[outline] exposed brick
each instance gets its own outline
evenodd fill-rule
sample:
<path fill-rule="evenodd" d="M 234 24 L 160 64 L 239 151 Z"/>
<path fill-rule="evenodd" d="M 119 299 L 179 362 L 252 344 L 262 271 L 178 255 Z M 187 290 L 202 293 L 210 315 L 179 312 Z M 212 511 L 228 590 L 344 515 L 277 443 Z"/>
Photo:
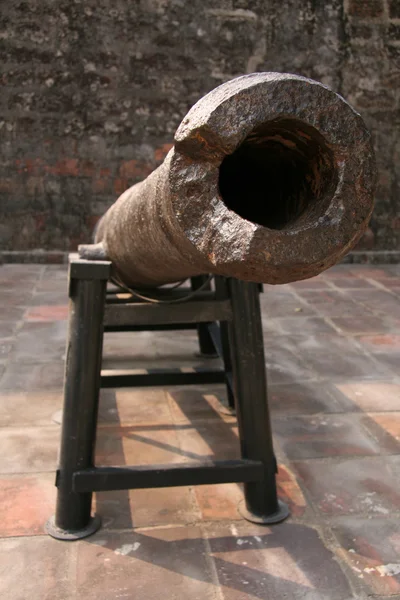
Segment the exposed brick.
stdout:
<path fill-rule="evenodd" d="M 94 193 L 104 193 L 111 192 L 112 187 L 112 183 L 111 179 L 101 178 L 97 178 L 99 179 L 93 179 L 92 185 L 92 189 Z"/>
<path fill-rule="evenodd" d="M 39 260 L 34 250 L 66 252 L 81 240 L 90 241 L 91 229 L 86 218 L 102 214 L 93 203 L 108 205 L 129 186 L 145 177 L 169 152 L 176 128 L 188 110 L 199 98 L 224 81 L 251 71 L 292 71 L 320 80 L 339 92 L 359 110 L 373 133 L 380 177 L 371 228 L 358 245 L 357 260 L 376 260 L 377 252 L 396 251 L 400 246 L 400 232 L 396 218 L 398 179 L 396 149 L 400 79 L 396 67 L 399 58 L 397 21 L 385 22 L 384 0 L 356 0 L 298 3 L 287 0 L 272 4 L 253 0 L 234 2 L 230 9 L 225 2 L 206 3 L 203 11 L 191 2 L 180 12 L 173 3 L 114 3 L 108 0 L 95 7 L 55 0 L 42 9 L 29 3 L 9 2 L 3 16 L 6 36 L 2 41 L 3 73 L 2 107 L 8 111 L 0 119 L 5 170 L 0 173 L 1 207 L 0 249 L 6 252 L 20 251 L 19 260 Z M 387 0 L 390 19 L 400 18 L 399 0 Z M 42 254 L 39 259 L 57 259 L 55 254 Z M 379 259 L 393 260 L 393 255 L 379 254 Z M 17 255 L 5 254 L 6 260 L 15 260 Z"/>
<path fill-rule="evenodd" d="M 93 177 L 96 172 L 96 167 L 91 161 L 87 160 L 84 160 L 80 162 L 79 171 L 81 175 L 89 177 Z"/>
<path fill-rule="evenodd" d="M 150 173 L 152 169 L 147 165 L 140 161 L 134 160 L 123 162 L 119 170 L 119 175 L 120 173 L 121 178 L 129 179 L 134 178 L 139 178 L 143 179 L 145 177 Z"/>
<path fill-rule="evenodd" d="M 389 13 L 391 18 L 400 18 L 400 4 L 398 0 L 389 0 Z"/>
<path fill-rule="evenodd" d="M 118 178 L 114 180 L 114 192 L 117 196 L 118 195 L 122 194 L 128 187 L 128 183 L 127 179 L 123 178 Z"/>
<path fill-rule="evenodd" d="M 354 40 L 360 39 L 365 40 L 370 40 L 373 36 L 374 28 L 369 25 L 364 24 L 360 24 L 356 21 L 357 22 L 352 22 L 349 26 L 350 37 Z"/>
<path fill-rule="evenodd" d="M 46 167 L 46 171 L 52 174 L 59 175 L 66 175 L 79 176 L 79 167 L 78 160 L 72 158 L 70 159 L 65 159 L 58 161 L 55 165 Z"/>
<path fill-rule="evenodd" d="M 349 6 L 348 11 L 350 16 L 359 17 L 361 18 L 378 17 L 382 15 L 384 9 L 382 0 L 349 0 Z"/>
<path fill-rule="evenodd" d="M 161 162 L 165 157 L 169 151 L 173 146 L 173 145 L 169 143 L 165 143 L 167 144 L 164 144 L 160 147 L 155 149 L 154 153 L 154 157 L 156 161 Z"/>

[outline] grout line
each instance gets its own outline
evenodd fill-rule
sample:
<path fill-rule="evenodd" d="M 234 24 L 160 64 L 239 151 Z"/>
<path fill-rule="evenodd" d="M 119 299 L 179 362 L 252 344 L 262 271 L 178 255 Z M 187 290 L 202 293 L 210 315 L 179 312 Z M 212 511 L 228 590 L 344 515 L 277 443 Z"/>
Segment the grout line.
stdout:
<path fill-rule="evenodd" d="M 204 544 L 205 548 L 205 561 L 210 572 L 211 576 L 211 581 L 214 586 L 214 596 L 216 600 L 223 600 L 224 596 L 219 579 L 218 573 L 212 551 L 211 545 L 206 533 L 202 527 L 200 527 L 202 534 Z"/>

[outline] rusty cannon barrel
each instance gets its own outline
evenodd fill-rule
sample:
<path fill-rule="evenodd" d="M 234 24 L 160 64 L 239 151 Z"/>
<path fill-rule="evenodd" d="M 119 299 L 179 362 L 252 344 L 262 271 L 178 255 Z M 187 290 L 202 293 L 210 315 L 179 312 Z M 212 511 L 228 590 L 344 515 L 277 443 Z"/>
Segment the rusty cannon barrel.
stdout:
<path fill-rule="evenodd" d="M 359 114 L 340 96 L 321 83 L 292 74 L 255 73 L 234 79 L 216 88 L 196 103 L 184 118 L 175 135 L 174 145 L 161 165 L 143 181 L 126 190 L 100 220 L 95 239 L 97 250 L 113 262 L 117 276 L 125 285 L 156 286 L 200 274 L 211 273 L 260 283 L 281 284 L 314 276 L 338 262 L 357 242 L 366 228 L 372 211 L 376 174 L 370 136 Z"/>

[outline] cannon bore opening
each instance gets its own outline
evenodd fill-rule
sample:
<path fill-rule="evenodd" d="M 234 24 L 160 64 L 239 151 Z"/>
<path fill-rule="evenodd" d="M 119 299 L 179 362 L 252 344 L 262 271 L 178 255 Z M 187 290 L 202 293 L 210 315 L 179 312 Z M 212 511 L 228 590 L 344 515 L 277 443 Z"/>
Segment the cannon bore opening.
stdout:
<path fill-rule="evenodd" d="M 292 226 L 316 219 L 324 213 L 329 204 L 336 185 L 336 175 L 331 151 L 317 130 L 295 119 L 287 118 L 275 120 L 257 127 L 232 154 L 225 157 L 220 167 L 219 178 L 219 188 L 221 196 L 226 206 L 245 219 L 272 229 L 288 229 Z"/>

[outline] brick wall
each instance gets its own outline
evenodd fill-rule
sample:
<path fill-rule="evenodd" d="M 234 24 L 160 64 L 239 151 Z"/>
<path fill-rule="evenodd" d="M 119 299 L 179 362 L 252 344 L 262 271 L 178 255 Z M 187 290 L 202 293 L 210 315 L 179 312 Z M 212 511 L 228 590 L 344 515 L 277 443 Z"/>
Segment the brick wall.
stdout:
<path fill-rule="evenodd" d="M 10 0 L 2 6 L 1 43 L 3 66 L 0 125 L 2 141 L 0 181 L 0 248 L 7 258 L 30 256 L 31 250 L 41 250 L 46 260 L 58 260 L 59 255 L 90 239 L 90 233 L 96 220 L 125 188 L 146 176 L 162 160 L 170 146 L 175 129 L 191 105 L 206 92 L 232 77 L 255 71 L 285 71 L 298 73 L 324 82 L 347 98 L 362 114 L 373 133 L 379 168 L 379 183 L 375 214 L 369 231 L 360 244 L 360 250 L 393 252 L 400 248 L 399 178 L 400 161 L 399 110 L 400 72 L 400 0 L 206 0 L 187 2 L 180 0 Z"/>

